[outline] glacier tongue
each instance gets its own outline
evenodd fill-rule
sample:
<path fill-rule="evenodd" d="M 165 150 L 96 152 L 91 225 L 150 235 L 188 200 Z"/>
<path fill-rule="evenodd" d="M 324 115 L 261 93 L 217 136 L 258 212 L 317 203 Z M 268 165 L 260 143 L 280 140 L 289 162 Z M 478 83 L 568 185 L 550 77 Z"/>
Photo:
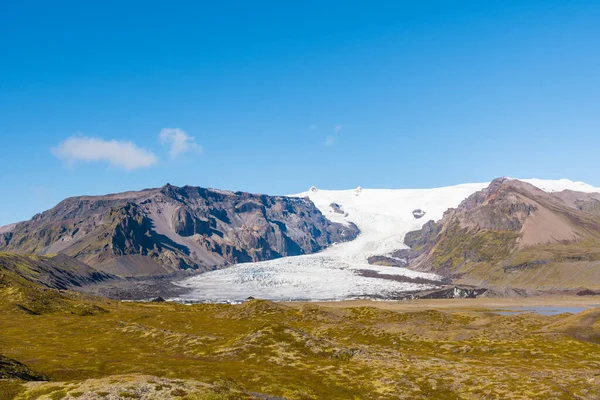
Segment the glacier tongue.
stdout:
<path fill-rule="evenodd" d="M 440 277 L 432 274 L 418 272 L 403 268 L 368 265 L 367 258 L 376 255 L 385 255 L 404 247 L 403 240 L 407 232 L 419 229 L 429 220 L 439 220 L 447 209 L 458 206 L 460 202 L 473 193 L 486 187 L 490 183 L 474 183 L 431 189 L 374 189 L 324 190 L 313 187 L 306 192 L 292 195 L 298 197 L 309 197 L 327 218 L 336 222 L 355 223 L 362 233 L 353 241 L 334 245 L 319 253 L 254 263 L 240 264 L 222 270 L 210 272 L 187 279 L 176 284 L 192 289 L 189 293 L 176 300 L 189 301 L 239 301 L 251 296 L 257 298 L 276 300 L 337 300 L 360 297 L 390 297 L 397 293 L 428 289 L 434 285 L 410 282 L 415 277 L 439 282 Z M 525 181 L 548 191 L 572 190 L 587 191 L 600 191 L 584 183 L 565 180 L 548 180 L 530 179 Z M 425 213 L 425 218 L 416 218 L 413 213 L 418 208 Z"/>

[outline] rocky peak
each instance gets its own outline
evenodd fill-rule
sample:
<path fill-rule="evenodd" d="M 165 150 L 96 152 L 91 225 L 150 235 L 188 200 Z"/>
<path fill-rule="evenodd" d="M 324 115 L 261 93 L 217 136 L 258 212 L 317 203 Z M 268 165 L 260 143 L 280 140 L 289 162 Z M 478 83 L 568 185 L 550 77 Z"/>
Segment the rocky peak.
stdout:
<path fill-rule="evenodd" d="M 467 198 L 455 209 L 449 210 L 444 216 L 444 220 L 458 222 L 461 227 L 476 231 L 485 230 L 519 231 L 528 217 L 538 209 L 538 202 L 534 200 L 527 186 L 533 186 L 525 184 L 505 178 L 499 178 L 492 181 L 486 189 L 475 193 Z"/>
<path fill-rule="evenodd" d="M 183 202 L 185 198 L 185 191 L 178 187 L 167 183 L 167 184 L 160 188 L 160 193 L 167 198 L 180 202 Z"/>

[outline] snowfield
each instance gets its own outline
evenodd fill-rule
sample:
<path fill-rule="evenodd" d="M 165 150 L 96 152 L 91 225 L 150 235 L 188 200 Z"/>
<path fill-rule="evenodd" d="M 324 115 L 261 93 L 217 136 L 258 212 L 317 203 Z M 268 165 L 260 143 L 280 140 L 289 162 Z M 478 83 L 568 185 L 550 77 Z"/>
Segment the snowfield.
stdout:
<path fill-rule="evenodd" d="M 439 281 L 440 277 L 433 274 L 417 272 L 405 268 L 368 265 L 367 258 L 374 255 L 386 255 L 395 250 L 407 247 L 403 243 L 404 236 L 407 232 L 419 229 L 429 220 L 439 220 L 447 209 L 458 206 L 460 202 L 473 193 L 487 187 L 489 183 L 474 183 L 431 189 L 363 189 L 359 187 L 351 190 L 323 190 L 313 187 L 306 192 L 292 195 L 296 197 L 309 197 L 324 215 L 332 221 L 343 223 L 354 222 L 362 233 L 352 242 L 336 244 L 319 253 L 254 263 L 241 264 L 189 278 L 175 284 L 192 289 L 188 294 L 173 300 L 187 302 L 232 302 L 241 301 L 249 297 L 281 301 L 320 300 L 340 300 L 354 298 L 389 298 L 396 294 L 432 288 L 435 284 L 420 284 L 402 281 L 412 278 L 422 278 L 432 281 Z M 582 182 L 573 182 L 569 180 L 522 179 L 548 192 L 568 190 L 587 192 L 600 192 L 600 188 L 595 188 Z M 417 219 L 413 213 L 417 209 L 425 213 L 423 217 Z"/>

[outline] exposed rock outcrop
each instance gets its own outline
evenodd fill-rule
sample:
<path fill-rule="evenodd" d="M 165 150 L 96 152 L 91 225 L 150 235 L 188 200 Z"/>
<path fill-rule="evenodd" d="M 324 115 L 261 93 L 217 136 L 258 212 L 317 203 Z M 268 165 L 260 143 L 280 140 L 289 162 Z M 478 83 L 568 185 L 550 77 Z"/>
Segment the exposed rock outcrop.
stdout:
<path fill-rule="evenodd" d="M 374 265 L 386 266 L 397 267 L 406 267 L 407 263 L 406 259 L 399 258 L 395 257 L 384 256 L 380 256 L 370 256 L 367 260 L 369 264 Z"/>
<path fill-rule="evenodd" d="M 15 360 L 6 357 L 0 354 L 0 379 L 17 379 L 27 381 L 43 381 L 48 379 L 43 375 L 35 372 L 23 364 Z"/>
<path fill-rule="evenodd" d="M 12 231 L 16 225 L 16 223 L 12 223 L 14 224 L 4 225 L 6 226 L 0 226 L 0 234 L 3 234 L 8 233 Z"/>
<path fill-rule="evenodd" d="M 334 213 L 340 214 L 345 216 L 349 215 L 343 211 L 342 206 L 337 203 L 331 203 L 330 206 Z"/>
<path fill-rule="evenodd" d="M 426 212 L 421 209 L 416 209 L 412 211 L 412 213 L 415 219 L 419 219 L 425 216 Z"/>
<path fill-rule="evenodd" d="M 414 294 L 407 295 L 407 298 L 412 299 L 442 299 L 465 298 L 476 298 L 485 295 L 488 289 L 461 285 L 455 285 L 437 289 L 424 291 Z"/>

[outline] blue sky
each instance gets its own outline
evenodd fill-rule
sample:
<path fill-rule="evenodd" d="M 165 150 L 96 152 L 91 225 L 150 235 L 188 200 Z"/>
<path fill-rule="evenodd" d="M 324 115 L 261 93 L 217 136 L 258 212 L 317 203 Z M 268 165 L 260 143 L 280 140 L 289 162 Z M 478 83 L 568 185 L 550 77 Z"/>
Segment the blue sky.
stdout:
<path fill-rule="evenodd" d="M 104 193 L 161 186 L 167 182 L 274 194 L 299 193 L 312 185 L 334 189 L 361 187 L 430 187 L 490 180 L 497 176 L 567 178 L 600 186 L 600 2 L 596 1 L 359 1 L 81 2 L 4 2 L 0 7 L 0 152 L 1 168 L 0 225 L 26 219 L 69 196 Z"/>

